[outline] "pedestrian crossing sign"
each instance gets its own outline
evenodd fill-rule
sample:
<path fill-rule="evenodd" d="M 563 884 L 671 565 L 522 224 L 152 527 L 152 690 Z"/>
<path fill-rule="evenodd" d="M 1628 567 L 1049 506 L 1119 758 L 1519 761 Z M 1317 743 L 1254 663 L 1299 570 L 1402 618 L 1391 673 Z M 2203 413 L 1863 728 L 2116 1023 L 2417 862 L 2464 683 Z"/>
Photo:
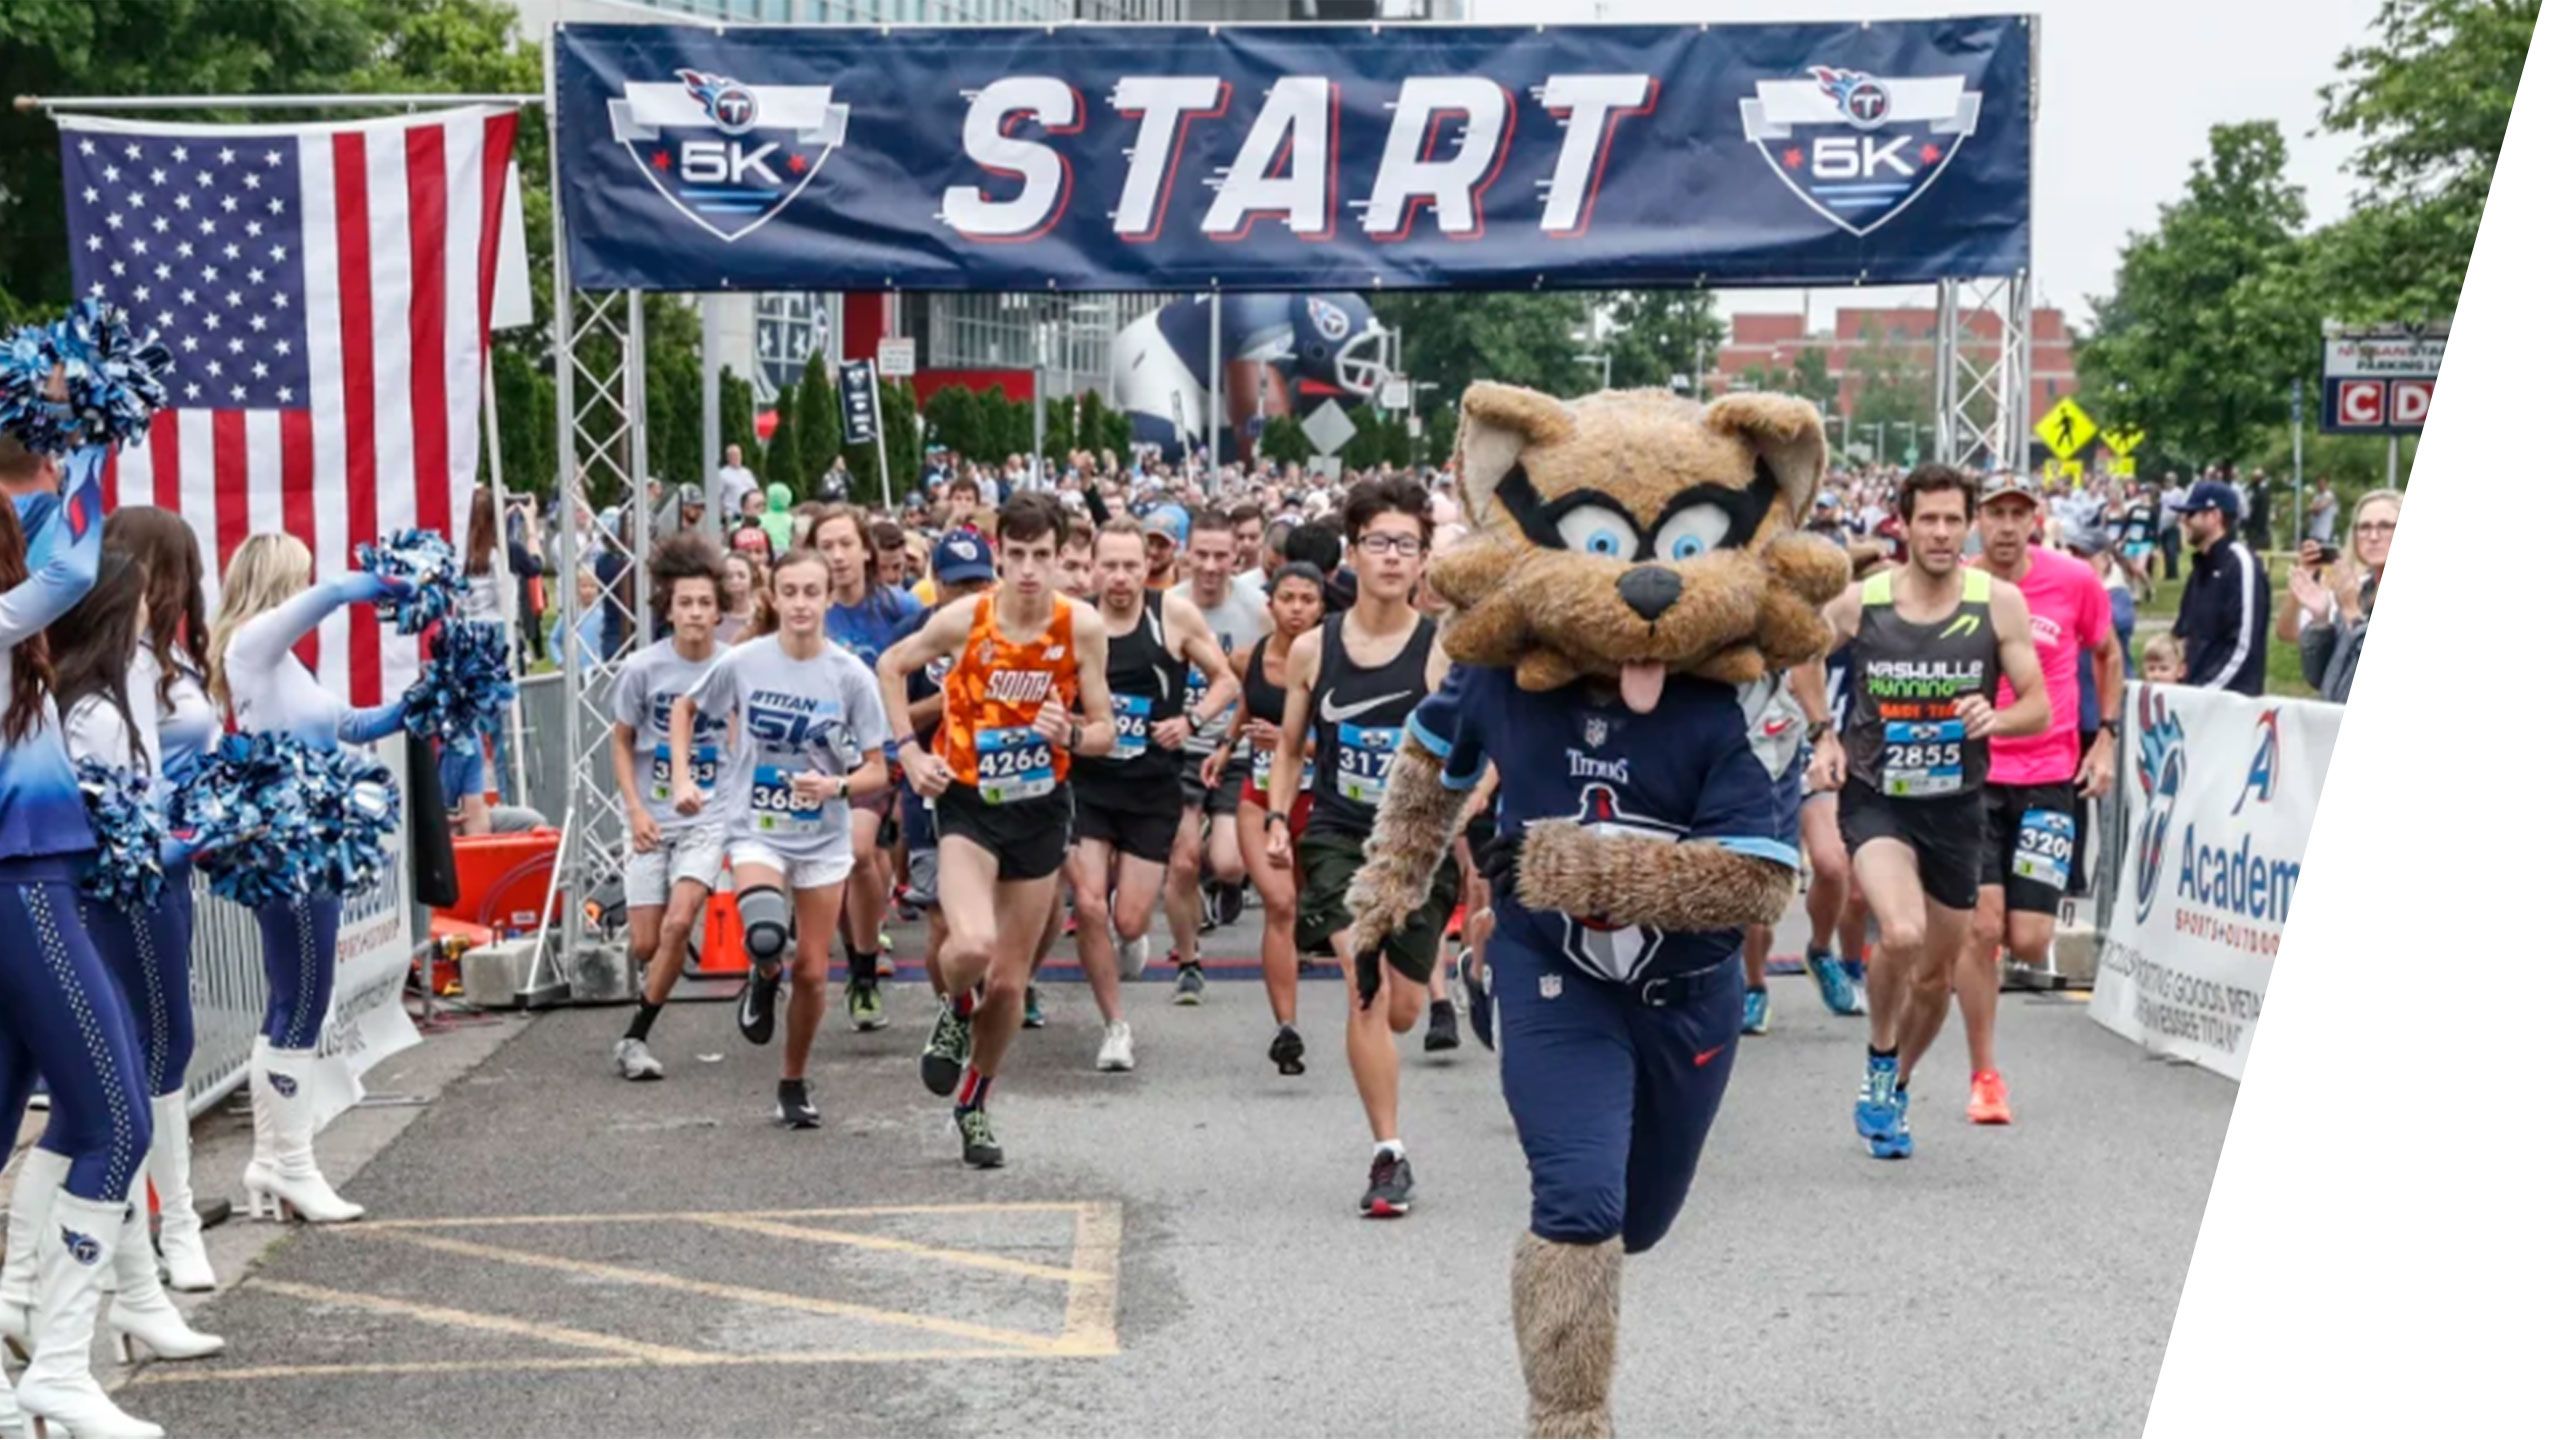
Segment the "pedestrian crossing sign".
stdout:
<path fill-rule="evenodd" d="M 2070 480 L 2076 483 L 2085 476 L 2085 464 L 2078 459 L 2058 460 L 2049 459 L 2044 465 L 2044 475 L 2047 480 Z"/>
<path fill-rule="evenodd" d="M 2120 461 L 2138 450 L 2147 437 L 2147 432 L 2139 429 L 2114 428 L 2103 431 L 2099 438 L 2107 450 Z"/>
<path fill-rule="evenodd" d="M 2097 438 L 2097 427 L 2091 416 L 2071 397 L 2065 396 L 2035 424 L 2035 432 L 2056 459 L 2068 460 Z"/>
<path fill-rule="evenodd" d="M 2128 455 L 2119 454 L 2110 464 L 2110 473 L 2119 477 L 2131 478 L 2137 475 L 2136 462 Z"/>

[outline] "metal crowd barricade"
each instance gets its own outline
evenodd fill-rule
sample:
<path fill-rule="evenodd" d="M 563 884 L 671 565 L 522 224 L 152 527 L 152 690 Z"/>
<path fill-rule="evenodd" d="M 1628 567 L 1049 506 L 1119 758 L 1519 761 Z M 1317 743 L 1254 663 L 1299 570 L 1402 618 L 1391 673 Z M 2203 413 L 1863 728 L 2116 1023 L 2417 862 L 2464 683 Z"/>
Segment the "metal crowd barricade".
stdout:
<path fill-rule="evenodd" d="M 247 908 L 216 898 L 201 873 L 195 878 L 196 922 L 190 965 L 197 1046 L 187 1074 L 185 1091 L 190 1114 L 202 1114 L 246 1079 L 251 1050 L 263 1020 L 267 994 L 257 923 Z"/>

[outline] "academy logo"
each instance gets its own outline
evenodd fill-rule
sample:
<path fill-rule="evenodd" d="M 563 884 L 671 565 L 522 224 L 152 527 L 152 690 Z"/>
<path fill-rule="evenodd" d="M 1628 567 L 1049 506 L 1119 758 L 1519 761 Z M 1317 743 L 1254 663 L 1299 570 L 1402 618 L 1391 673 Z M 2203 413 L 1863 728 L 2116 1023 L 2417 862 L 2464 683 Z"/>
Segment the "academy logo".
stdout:
<path fill-rule="evenodd" d="M 1897 217 L 1934 183 L 1976 128 L 1982 96 L 1968 89 L 1962 76 L 1882 77 L 1853 69 L 1808 66 L 1803 79 L 1763 80 L 1740 102 L 1743 130 L 1781 180 L 1812 209 L 1852 235 L 1865 237 Z"/>
<path fill-rule="evenodd" d="M 850 107 L 833 102 L 830 87 L 756 85 L 704 71 L 678 68 L 672 82 L 626 82 L 622 98 L 607 102 L 613 134 L 652 185 L 672 206 L 725 242 L 740 240 L 776 216 L 803 192 L 844 138 Z"/>
<path fill-rule="evenodd" d="M 2183 785 L 2186 762 L 2182 720 L 2170 709 L 2160 689 L 2146 687 L 2142 693 L 2138 777 L 2146 803 L 2136 831 L 2137 922 L 2147 920 L 2166 868 L 2166 842 L 2172 830 L 2177 797 Z"/>
<path fill-rule="evenodd" d="M 2237 816 L 2253 797 L 2261 805 L 2271 804 L 2280 783 L 2282 751 L 2279 711 L 2271 708 L 2262 712 L 2256 723 L 2256 736 L 2251 764 L 2230 812 L 2231 816 Z"/>

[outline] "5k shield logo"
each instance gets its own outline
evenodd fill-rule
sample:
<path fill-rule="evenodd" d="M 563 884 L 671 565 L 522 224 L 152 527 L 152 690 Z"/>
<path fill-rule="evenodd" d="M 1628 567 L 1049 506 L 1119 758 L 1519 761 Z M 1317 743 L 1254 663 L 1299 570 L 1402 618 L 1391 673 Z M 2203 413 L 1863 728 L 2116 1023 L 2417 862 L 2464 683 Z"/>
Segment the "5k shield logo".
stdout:
<path fill-rule="evenodd" d="M 1865 237 L 1895 218 L 1932 185 L 1976 128 L 1982 97 L 1959 76 L 1884 77 L 1849 69 L 1811 65 L 1802 79 L 1759 80 L 1755 94 L 1740 101 L 1743 130 L 1782 181 L 1811 208 L 1850 234 Z"/>
<path fill-rule="evenodd" d="M 797 198 L 844 139 L 850 107 L 833 102 L 830 87 L 757 85 L 702 71 L 678 69 L 672 82 L 627 82 L 622 98 L 607 102 L 613 133 L 657 191 L 681 212 L 724 241 L 736 241 L 763 225 Z"/>

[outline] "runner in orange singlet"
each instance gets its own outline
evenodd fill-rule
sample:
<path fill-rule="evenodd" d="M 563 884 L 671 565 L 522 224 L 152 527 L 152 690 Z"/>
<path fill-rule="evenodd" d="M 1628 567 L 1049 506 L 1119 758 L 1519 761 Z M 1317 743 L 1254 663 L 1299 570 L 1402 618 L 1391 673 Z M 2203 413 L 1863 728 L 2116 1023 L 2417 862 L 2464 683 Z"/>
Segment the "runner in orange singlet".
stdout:
<path fill-rule="evenodd" d="M 1000 588 L 972 604 L 947 606 L 881 656 L 879 671 L 894 747 L 915 789 L 935 806 L 943 913 L 949 931 L 940 962 L 949 993 L 919 1065 L 925 1085 L 936 1095 L 953 1095 L 965 1163 L 981 1169 L 1005 1163 L 986 1114 L 987 1098 L 1012 1035 L 1018 1032 L 1037 939 L 1051 914 L 1072 820 L 1065 780 L 1073 757 L 1106 754 L 1114 738 L 1105 662 L 1109 643 L 1098 611 L 1055 590 L 1058 553 L 1067 533 L 1067 512 L 1049 495 L 1024 491 L 1005 504 L 996 523 Z M 918 743 L 908 711 L 906 676 L 945 656 L 956 657 L 945 680 L 943 722 L 931 747 Z"/>

